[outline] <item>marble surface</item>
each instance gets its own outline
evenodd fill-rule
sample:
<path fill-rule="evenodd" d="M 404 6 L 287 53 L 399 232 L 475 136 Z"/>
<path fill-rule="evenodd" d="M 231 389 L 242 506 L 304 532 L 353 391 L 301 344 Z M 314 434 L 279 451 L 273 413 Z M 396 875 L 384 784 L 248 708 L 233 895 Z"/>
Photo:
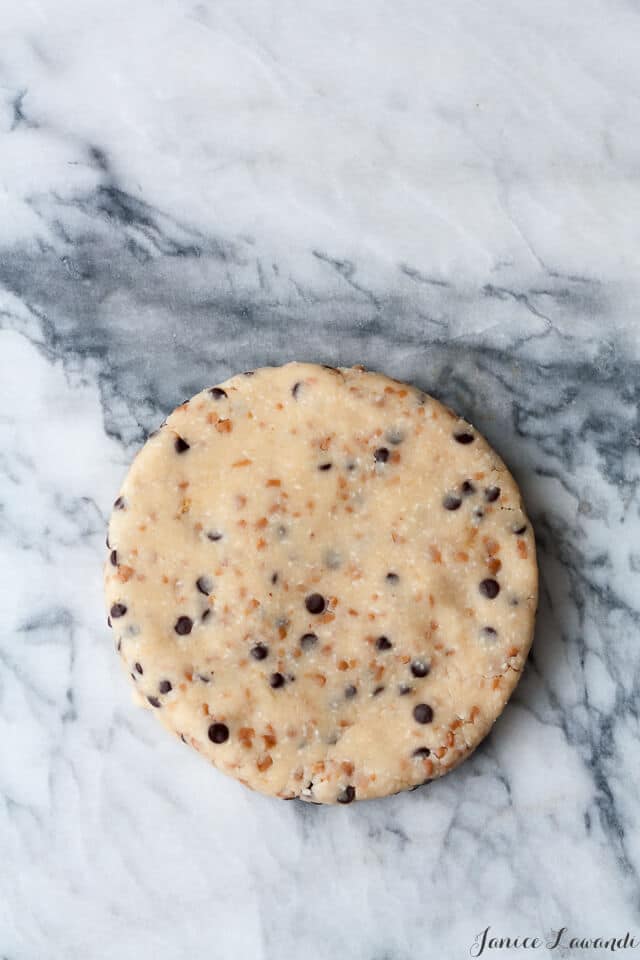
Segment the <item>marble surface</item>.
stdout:
<path fill-rule="evenodd" d="M 489 925 L 500 936 L 544 935 L 561 926 L 580 936 L 640 934 L 639 724 L 640 638 L 640 281 L 640 143 L 637 132 L 640 8 L 629 0 L 360 3 L 280 0 L 28 0 L 4 6 L 0 28 L 0 580 L 4 621 L 0 637 L 0 956 L 9 960 L 238 958 L 384 960 L 467 957 L 475 934 Z M 268 800 L 221 776 L 132 705 L 105 625 L 100 582 L 106 517 L 128 462 L 148 433 L 181 399 L 235 371 L 292 358 L 368 366 L 416 383 L 468 416 L 500 451 L 521 483 L 539 541 L 541 600 L 534 652 L 514 700 L 476 755 L 451 776 L 410 794 L 336 810 Z M 493 957 L 530 955 L 521 949 L 489 952 Z M 578 955 L 544 948 L 533 955 Z"/>

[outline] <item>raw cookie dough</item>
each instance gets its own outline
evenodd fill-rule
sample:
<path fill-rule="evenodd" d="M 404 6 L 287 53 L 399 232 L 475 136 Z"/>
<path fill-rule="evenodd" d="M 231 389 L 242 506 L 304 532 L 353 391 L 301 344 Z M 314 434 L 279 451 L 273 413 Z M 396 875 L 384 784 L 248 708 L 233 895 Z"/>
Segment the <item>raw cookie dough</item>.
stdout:
<path fill-rule="evenodd" d="M 441 776 L 467 757 L 492 727 L 519 679 L 531 642 L 537 598 L 537 572 L 534 537 L 515 482 L 501 460 L 472 426 L 419 390 L 376 373 L 293 363 L 241 374 L 179 406 L 135 458 L 116 501 L 109 526 L 106 594 L 116 647 L 140 699 L 172 731 L 224 771 L 254 789 L 274 796 L 334 804 L 387 795 Z"/>

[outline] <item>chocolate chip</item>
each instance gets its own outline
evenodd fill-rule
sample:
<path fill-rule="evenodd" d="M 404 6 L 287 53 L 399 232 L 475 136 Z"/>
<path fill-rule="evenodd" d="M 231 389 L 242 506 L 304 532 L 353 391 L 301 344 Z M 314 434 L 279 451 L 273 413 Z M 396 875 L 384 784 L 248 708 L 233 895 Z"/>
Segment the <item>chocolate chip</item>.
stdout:
<path fill-rule="evenodd" d="M 305 605 L 308 612 L 312 614 L 320 614 L 325 610 L 326 602 L 323 596 L 317 593 L 314 593 L 307 596 L 305 600 Z"/>
<path fill-rule="evenodd" d="M 141 675 L 143 674 L 143 669 L 142 665 L 138 662 L 137 661 L 134 665 L 136 672 Z"/>
<path fill-rule="evenodd" d="M 177 436 L 174 443 L 175 450 L 179 454 L 183 453 L 190 449 L 190 445 L 181 437 Z"/>
<path fill-rule="evenodd" d="M 165 694 L 169 693 L 172 689 L 172 685 L 170 681 L 166 680 L 160 681 L 158 689 L 161 694 Z"/>
<path fill-rule="evenodd" d="M 219 387 L 211 388 L 209 392 L 213 399 L 217 400 L 225 398 L 228 396 L 225 390 Z"/>
<path fill-rule="evenodd" d="M 213 587 L 213 580 L 208 576 L 204 575 L 199 577 L 196 584 L 198 591 L 206 596 L 209 596 Z"/>
<path fill-rule="evenodd" d="M 109 628 L 112 628 L 112 623 L 111 618 L 109 615 L 107 618 L 107 623 Z"/>
<path fill-rule="evenodd" d="M 112 550 L 110 556 L 110 561 L 113 566 L 117 566 L 118 564 L 117 550 Z"/>
<path fill-rule="evenodd" d="M 277 583 L 278 579 L 278 573 L 274 572 L 271 577 L 271 584 L 275 585 Z"/>
<path fill-rule="evenodd" d="M 327 471 L 331 469 L 332 468 L 332 464 L 331 462 L 327 462 L 320 465 L 319 464 L 318 470 L 321 471 Z"/>
<path fill-rule="evenodd" d="M 488 578 L 481 581 L 479 585 L 479 591 L 486 599 L 495 599 L 500 591 L 500 586 L 496 580 Z"/>
<path fill-rule="evenodd" d="M 115 619 L 124 616 L 127 612 L 127 606 L 121 603 L 116 603 L 111 606 L 110 613 L 111 618 Z"/>
<path fill-rule="evenodd" d="M 385 687 L 384 685 L 378 685 L 372 692 L 372 696 L 377 696 L 384 691 Z"/>
<path fill-rule="evenodd" d="M 175 632 L 180 635 L 187 635 L 191 632 L 193 625 L 193 621 L 187 615 L 179 617 L 174 626 Z"/>
<path fill-rule="evenodd" d="M 400 696 L 404 696 L 413 692 L 413 688 L 410 686 L 405 684 L 401 684 L 398 688 L 398 692 Z"/>
<path fill-rule="evenodd" d="M 459 443 L 464 445 L 469 444 L 473 442 L 475 438 L 473 434 L 466 432 L 461 432 L 454 434 L 454 439 Z"/>
<path fill-rule="evenodd" d="M 420 703 L 415 706 L 413 710 L 413 716 L 416 722 L 422 724 L 430 723 L 433 719 L 433 709 L 428 704 Z"/>
<path fill-rule="evenodd" d="M 115 509 L 121 510 L 125 510 L 125 501 L 122 496 L 118 496 L 113 505 Z"/>
<path fill-rule="evenodd" d="M 158 698 L 154 696 L 147 696 L 147 699 L 150 704 L 155 708 L 160 708 L 161 704 Z"/>
<path fill-rule="evenodd" d="M 389 450 L 385 447 L 379 447 L 374 452 L 374 461 L 379 462 L 385 463 L 389 459 Z"/>
<path fill-rule="evenodd" d="M 421 678 L 425 677 L 429 674 L 430 670 L 430 666 L 424 661 L 418 660 L 414 660 L 410 666 L 410 670 L 413 676 L 417 678 Z"/>
<path fill-rule="evenodd" d="M 420 747 L 413 751 L 412 756 L 414 758 L 425 758 L 429 757 L 431 752 L 428 747 Z"/>
<path fill-rule="evenodd" d="M 111 547 L 109 539 L 109 535 L 107 534 L 105 542 L 106 544 L 107 549 L 111 549 Z"/>
<path fill-rule="evenodd" d="M 243 375 L 247 377 L 254 376 L 255 372 L 254 370 L 246 370 L 248 371 L 244 371 Z"/>
<path fill-rule="evenodd" d="M 292 386 L 291 391 L 293 398 L 297 398 L 298 393 L 302 385 L 302 381 L 298 381 Z"/>
<path fill-rule="evenodd" d="M 303 650 L 307 650 L 314 646 L 318 642 L 318 637 L 313 633 L 306 633 L 300 637 L 300 646 Z"/>
<path fill-rule="evenodd" d="M 376 648 L 380 651 L 384 651 L 388 650 L 392 648 L 392 644 L 390 640 L 385 636 L 380 636 L 376 641 Z"/>
<path fill-rule="evenodd" d="M 460 507 L 462 502 L 460 497 L 454 494 L 448 494 L 443 501 L 443 507 L 447 510 L 452 511 L 456 510 Z"/>
<path fill-rule="evenodd" d="M 211 677 L 201 673 L 197 673 L 197 677 L 201 682 L 209 684 Z"/>
<path fill-rule="evenodd" d="M 345 689 L 344 694 L 347 699 L 350 699 L 356 696 L 357 692 L 357 688 L 353 685 L 348 685 Z"/>
<path fill-rule="evenodd" d="M 119 654 L 121 651 L 121 638 L 118 638 L 116 645 L 116 650 Z"/>
<path fill-rule="evenodd" d="M 386 575 L 386 581 L 391 584 L 397 584 L 399 581 L 399 574 L 392 572 L 388 572 Z"/>
<path fill-rule="evenodd" d="M 348 804 L 354 801 L 356 794 L 355 786 L 349 785 L 344 788 L 344 789 L 337 797 L 337 802 L 343 804 Z"/>
<path fill-rule="evenodd" d="M 482 519 L 484 516 L 484 511 L 480 508 L 476 508 L 473 512 L 473 517 L 477 519 Z"/>
<path fill-rule="evenodd" d="M 490 626 L 486 626 L 481 629 L 481 634 L 484 638 L 491 639 L 497 637 L 497 630 Z"/>
<path fill-rule="evenodd" d="M 215 531 L 211 531 L 206 534 L 207 538 L 211 541 L 216 542 L 222 539 L 222 533 Z"/>
<path fill-rule="evenodd" d="M 269 650 L 267 646 L 261 642 L 258 642 L 251 648 L 250 652 L 252 657 L 258 661 L 263 660 L 268 656 Z"/>
<path fill-rule="evenodd" d="M 496 486 L 492 486 L 485 489 L 484 493 L 486 502 L 495 502 L 499 497 L 501 492 L 500 488 Z"/>
<path fill-rule="evenodd" d="M 466 479 L 461 486 L 461 490 L 464 496 L 468 496 L 476 492 L 476 488 L 472 482 Z"/>
<path fill-rule="evenodd" d="M 285 685 L 285 677 L 279 672 L 275 672 L 270 675 L 269 682 L 270 686 L 275 689 L 280 688 Z"/>
<path fill-rule="evenodd" d="M 203 622 L 209 618 L 211 614 L 211 610 L 212 609 L 208 608 L 207 609 L 206 608 L 202 614 L 201 619 L 202 623 Z"/>
<path fill-rule="evenodd" d="M 525 525 L 521 526 L 517 528 L 513 531 L 515 535 L 521 535 L 525 533 L 527 529 L 526 523 Z"/>
<path fill-rule="evenodd" d="M 130 675 L 133 680 L 137 682 L 137 678 L 135 674 L 135 673 L 132 672 Z"/>
<path fill-rule="evenodd" d="M 227 741 L 229 737 L 229 730 L 226 724 L 217 722 L 210 725 L 208 729 L 208 736 L 211 742 L 217 744 L 221 744 Z"/>

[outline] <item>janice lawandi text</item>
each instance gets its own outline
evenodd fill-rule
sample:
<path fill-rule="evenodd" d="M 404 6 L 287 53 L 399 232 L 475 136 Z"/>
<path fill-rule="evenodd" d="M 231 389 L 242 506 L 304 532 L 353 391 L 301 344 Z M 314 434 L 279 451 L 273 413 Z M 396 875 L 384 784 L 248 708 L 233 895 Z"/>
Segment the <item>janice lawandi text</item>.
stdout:
<path fill-rule="evenodd" d="M 545 948 L 549 950 L 559 949 L 588 950 L 607 950 L 613 953 L 619 950 L 640 949 L 640 940 L 628 932 L 619 936 L 595 936 L 587 937 L 573 934 L 567 927 L 562 927 L 546 936 L 530 935 L 505 936 L 497 934 L 488 926 L 477 934 L 469 950 L 470 955 L 474 958 L 484 956 L 488 958 L 495 951 L 519 949 L 526 956 L 527 951 Z"/>

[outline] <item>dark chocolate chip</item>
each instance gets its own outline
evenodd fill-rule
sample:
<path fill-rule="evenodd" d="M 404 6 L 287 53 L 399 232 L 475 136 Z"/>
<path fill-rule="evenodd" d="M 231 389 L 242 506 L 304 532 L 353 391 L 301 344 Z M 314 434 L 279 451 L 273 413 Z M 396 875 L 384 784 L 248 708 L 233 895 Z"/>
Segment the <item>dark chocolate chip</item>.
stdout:
<path fill-rule="evenodd" d="M 228 396 L 225 390 L 219 387 L 211 388 L 209 392 L 213 399 L 217 400 L 225 398 Z"/>
<path fill-rule="evenodd" d="M 460 507 L 462 502 L 460 497 L 454 494 L 448 494 L 443 501 L 443 505 L 446 510 L 452 511 L 456 510 Z"/>
<path fill-rule="evenodd" d="M 190 445 L 181 437 L 177 436 L 175 440 L 174 445 L 176 452 L 180 454 L 185 452 L 190 449 Z"/>
<path fill-rule="evenodd" d="M 211 609 L 207 607 L 202 614 L 201 619 L 203 622 L 209 618 L 211 614 Z"/>
<path fill-rule="evenodd" d="M 433 719 L 433 709 L 428 704 L 420 703 L 415 706 L 413 710 L 413 715 L 414 719 L 417 723 L 424 724 L 430 723 Z"/>
<path fill-rule="evenodd" d="M 318 470 L 321 471 L 327 471 L 331 469 L 332 468 L 332 464 L 331 462 L 327 462 L 320 465 L 319 464 Z"/>
<path fill-rule="evenodd" d="M 325 610 L 326 602 L 323 596 L 317 593 L 314 593 L 307 596 L 305 600 L 305 605 L 308 612 L 314 614 L 320 614 Z"/>
<path fill-rule="evenodd" d="M 106 540 L 106 547 L 109 549 L 111 549 L 111 547 L 108 534 L 107 533 Z"/>
<path fill-rule="evenodd" d="M 133 671 L 130 675 L 133 680 L 137 682 L 137 677 Z"/>
<path fill-rule="evenodd" d="M 497 581 L 490 578 L 488 578 L 481 581 L 479 585 L 479 591 L 486 599 L 495 599 L 500 591 L 500 587 Z"/>
<path fill-rule="evenodd" d="M 466 432 L 461 432 L 454 434 L 454 439 L 459 443 L 464 445 L 469 444 L 473 442 L 475 438 L 473 434 Z"/>
<path fill-rule="evenodd" d="M 113 505 L 115 509 L 124 510 L 125 508 L 125 502 L 124 497 L 120 496 L 115 500 Z"/>
<path fill-rule="evenodd" d="M 142 665 L 138 662 L 137 661 L 134 665 L 136 672 L 141 675 L 143 674 L 143 669 Z"/>
<path fill-rule="evenodd" d="M 112 550 L 110 556 L 110 561 L 113 566 L 117 566 L 118 564 L 117 550 Z"/>
<path fill-rule="evenodd" d="M 121 651 L 121 638 L 118 638 L 116 645 L 116 649 L 119 654 Z"/>
<path fill-rule="evenodd" d="M 277 583 L 278 579 L 278 572 L 274 572 L 271 577 L 271 584 L 275 585 Z"/>
<path fill-rule="evenodd" d="M 113 619 L 119 618 L 123 616 L 127 613 L 127 608 L 125 604 L 120 603 L 116 603 L 112 605 L 110 610 L 110 614 Z"/>
<path fill-rule="evenodd" d="M 217 722 L 210 725 L 208 729 L 208 736 L 211 742 L 217 744 L 221 744 L 227 741 L 229 737 L 229 730 L 226 724 Z"/>
<path fill-rule="evenodd" d="M 160 681 L 158 689 L 161 694 L 165 694 L 169 693 L 172 689 L 172 685 L 170 681 L 166 680 Z"/>
<path fill-rule="evenodd" d="M 150 704 L 155 708 L 160 708 L 161 704 L 158 698 L 154 696 L 147 696 L 147 699 Z"/>
<path fill-rule="evenodd" d="M 428 747 L 420 747 L 413 751 L 412 756 L 414 758 L 428 758 L 431 752 Z"/>
<path fill-rule="evenodd" d="M 112 628 L 112 623 L 111 618 L 109 615 L 107 618 L 107 623 L 109 628 Z"/>
<path fill-rule="evenodd" d="M 269 682 L 270 686 L 275 689 L 280 688 L 285 685 L 285 677 L 279 672 L 275 672 L 270 675 Z"/>
<path fill-rule="evenodd" d="M 473 514 L 474 518 L 478 519 L 482 519 L 484 516 L 484 511 L 480 508 L 476 508 L 473 512 Z"/>
<path fill-rule="evenodd" d="M 464 496 L 468 496 L 476 492 L 476 488 L 474 484 L 469 480 L 465 480 L 461 486 L 461 490 Z"/>
<path fill-rule="evenodd" d="M 492 486 L 485 489 L 484 493 L 486 502 L 495 502 L 499 497 L 501 492 L 500 488 L 496 486 Z"/>
<path fill-rule="evenodd" d="M 355 786 L 349 785 L 344 788 L 344 789 L 337 797 L 337 802 L 343 804 L 348 804 L 354 801 L 356 794 Z"/>
<path fill-rule="evenodd" d="M 222 539 L 222 533 L 215 531 L 209 531 L 206 535 L 209 540 L 216 542 Z"/>
<path fill-rule="evenodd" d="M 263 660 L 268 656 L 269 650 L 267 646 L 261 642 L 258 642 L 252 647 L 250 652 L 252 657 L 258 661 Z"/>
<path fill-rule="evenodd" d="M 206 575 L 202 575 L 196 582 L 196 586 L 199 592 L 205 595 L 205 596 L 209 596 L 213 587 L 213 582 L 211 578 Z"/>
<path fill-rule="evenodd" d="M 298 393 L 302 385 L 302 381 L 298 381 L 292 386 L 291 391 L 293 398 L 297 398 Z"/>
<path fill-rule="evenodd" d="M 398 688 L 398 692 L 400 696 L 404 696 L 413 692 L 413 688 L 410 686 L 405 684 L 401 684 Z"/>
<path fill-rule="evenodd" d="M 374 461 L 379 462 L 385 463 L 389 459 L 389 450 L 385 447 L 379 447 L 374 452 Z"/>
<path fill-rule="evenodd" d="M 191 632 L 193 625 L 193 621 L 187 615 L 179 617 L 174 626 L 175 632 L 180 635 L 187 635 Z"/>
<path fill-rule="evenodd" d="M 372 696 L 377 696 L 384 691 L 385 687 L 384 685 L 378 685 L 372 692 Z"/>
<path fill-rule="evenodd" d="M 513 531 L 515 535 L 521 535 L 525 533 L 527 528 L 526 524 L 517 528 Z"/>
<path fill-rule="evenodd" d="M 425 677 L 429 674 L 430 670 L 430 666 L 426 662 L 419 660 L 415 660 L 410 664 L 410 669 L 413 676 L 417 678 L 421 678 Z"/>
<path fill-rule="evenodd" d="M 481 633 L 483 637 L 488 638 L 495 638 L 497 635 L 497 630 L 490 626 L 486 626 L 481 629 Z"/>
<path fill-rule="evenodd" d="M 306 633 L 300 637 L 300 647 L 304 650 L 310 649 L 312 647 L 317 643 L 318 637 L 313 633 Z"/>
<path fill-rule="evenodd" d="M 392 572 L 388 572 L 386 575 L 386 581 L 391 584 L 397 584 L 399 581 L 399 574 Z"/>
<path fill-rule="evenodd" d="M 388 650 L 392 648 L 392 644 L 390 640 L 385 636 L 380 636 L 376 641 L 376 648 L 380 651 L 384 651 Z"/>
<path fill-rule="evenodd" d="M 346 698 L 350 699 L 356 696 L 357 692 L 357 688 L 353 685 L 348 685 L 345 689 L 344 693 Z"/>
<path fill-rule="evenodd" d="M 197 673 L 197 677 L 201 682 L 205 683 L 209 683 L 211 679 L 211 677 L 201 673 Z"/>
<path fill-rule="evenodd" d="M 184 734 L 180 733 L 180 738 L 183 743 L 187 744 L 187 740 L 185 739 Z"/>

